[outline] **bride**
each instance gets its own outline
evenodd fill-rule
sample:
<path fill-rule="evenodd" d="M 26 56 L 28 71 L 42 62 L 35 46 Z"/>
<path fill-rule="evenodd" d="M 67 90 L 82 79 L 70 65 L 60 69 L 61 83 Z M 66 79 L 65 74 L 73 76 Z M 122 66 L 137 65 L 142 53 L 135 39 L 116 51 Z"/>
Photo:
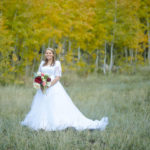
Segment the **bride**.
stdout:
<path fill-rule="evenodd" d="M 56 61 L 55 58 L 55 53 L 53 49 L 51 48 L 47 48 L 45 54 L 45 60 L 41 62 L 39 67 L 38 72 L 48 73 L 51 77 L 52 80 L 51 85 L 47 90 L 46 88 L 46 94 L 45 94 L 40 90 L 42 89 L 37 90 L 32 102 L 31 109 L 24 119 L 21 123 L 21 125 L 27 126 L 33 130 L 37 130 L 42 129 L 46 131 L 52 131 L 63 130 L 69 127 L 73 127 L 77 130 L 94 129 L 103 130 L 105 129 L 108 123 L 108 118 L 104 117 L 100 120 L 92 120 L 85 117 L 75 105 L 63 87 L 59 80 L 62 74 L 61 69 L 61 65 L 60 61 Z"/>

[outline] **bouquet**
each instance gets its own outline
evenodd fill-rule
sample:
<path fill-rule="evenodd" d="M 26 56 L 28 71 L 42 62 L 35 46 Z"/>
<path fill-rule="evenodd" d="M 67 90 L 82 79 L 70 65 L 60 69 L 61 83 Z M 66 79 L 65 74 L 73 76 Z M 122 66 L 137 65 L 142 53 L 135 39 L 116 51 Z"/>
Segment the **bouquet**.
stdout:
<path fill-rule="evenodd" d="M 49 86 L 50 88 L 51 83 L 51 79 L 49 75 L 48 74 L 40 73 L 42 72 L 38 72 L 34 74 L 34 78 L 33 87 L 36 89 L 41 89 L 44 94 L 46 90 Z"/>

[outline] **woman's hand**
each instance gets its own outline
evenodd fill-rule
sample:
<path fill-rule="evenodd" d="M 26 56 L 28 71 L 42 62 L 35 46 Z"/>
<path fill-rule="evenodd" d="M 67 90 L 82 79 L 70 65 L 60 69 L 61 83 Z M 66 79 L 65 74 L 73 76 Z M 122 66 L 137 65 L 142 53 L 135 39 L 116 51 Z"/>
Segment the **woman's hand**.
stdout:
<path fill-rule="evenodd" d="M 54 85 L 56 82 L 60 80 L 60 76 L 56 76 L 54 80 L 51 81 L 51 83 L 50 87 Z"/>

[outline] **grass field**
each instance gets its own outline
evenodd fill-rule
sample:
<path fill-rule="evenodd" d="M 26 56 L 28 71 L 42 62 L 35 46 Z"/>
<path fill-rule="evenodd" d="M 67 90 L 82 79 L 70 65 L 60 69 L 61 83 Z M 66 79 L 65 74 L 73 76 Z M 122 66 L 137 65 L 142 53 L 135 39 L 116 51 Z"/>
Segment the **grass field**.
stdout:
<path fill-rule="evenodd" d="M 0 150 L 150 150 L 150 70 L 146 68 L 141 70 L 136 75 L 109 75 L 105 76 L 101 75 L 91 75 L 86 78 L 78 77 L 74 75 L 68 75 L 64 74 L 61 80 L 62 83 L 75 104 L 86 117 L 93 119 L 100 119 L 104 116 L 109 116 L 109 124 L 104 132 L 96 130 L 92 131 L 87 130 L 83 131 L 76 131 L 70 128 L 66 130 L 53 132 L 38 131 L 33 131 L 25 127 L 20 126 L 19 122 L 23 119 L 30 109 L 32 99 L 36 91 L 32 87 L 32 83 L 26 86 L 15 86 L 11 85 L 3 87 L 0 87 Z"/>

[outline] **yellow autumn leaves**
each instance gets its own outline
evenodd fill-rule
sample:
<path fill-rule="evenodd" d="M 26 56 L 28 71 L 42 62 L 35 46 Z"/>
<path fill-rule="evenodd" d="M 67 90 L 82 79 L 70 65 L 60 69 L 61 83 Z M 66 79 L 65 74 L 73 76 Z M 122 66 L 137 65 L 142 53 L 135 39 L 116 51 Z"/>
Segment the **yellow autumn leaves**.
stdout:
<path fill-rule="evenodd" d="M 147 64 L 150 60 L 150 35 L 150 2 L 147 0 L 124 0 L 75 0 L 52 0 L 27 0 L 20 1 L 14 0 L 12 1 L 6 0 L 0 2 L 0 69 L 1 75 L 5 74 L 5 78 L 10 72 L 12 76 L 11 78 L 22 80 L 32 75 L 35 70 L 37 69 L 40 62 L 43 58 L 44 50 L 47 47 L 52 47 L 56 49 L 57 56 L 62 62 L 63 69 L 71 69 L 77 71 L 89 72 L 96 71 L 105 73 L 107 69 L 111 72 L 115 66 L 122 69 L 129 68 L 126 66 L 135 66 L 141 64 Z M 0 82 L 5 82 L 4 75 Z"/>

